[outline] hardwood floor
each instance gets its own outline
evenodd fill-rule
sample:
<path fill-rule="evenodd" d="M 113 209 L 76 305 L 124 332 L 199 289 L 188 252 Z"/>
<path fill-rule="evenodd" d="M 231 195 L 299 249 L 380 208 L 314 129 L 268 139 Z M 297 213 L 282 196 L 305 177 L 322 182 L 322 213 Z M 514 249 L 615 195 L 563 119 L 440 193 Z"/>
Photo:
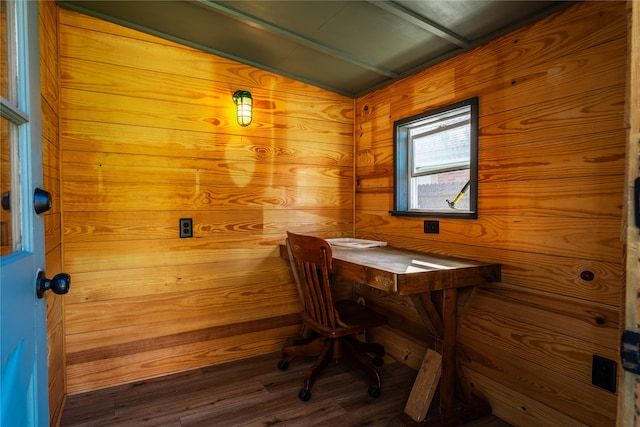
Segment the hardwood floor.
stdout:
<path fill-rule="evenodd" d="M 300 358 L 293 360 L 285 373 L 276 369 L 280 354 L 271 354 L 246 360 L 191 371 L 68 397 L 61 421 L 61 427 L 84 426 L 171 426 L 329 426 L 336 427 L 359 426 L 390 426 L 403 425 L 403 410 L 417 372 L 398 362 L 387 363 L 379 369 L 383 380 L 383 394 L 375 400 L 367 395 L 367 381 L 359 372 L 350 370 L 345 363 L 332 364 L 320 375 L 312 389 L 312 399 L 302 403 L 297 396 L 304 375 L 314 358 Z M 493 416 L 466 425 L 476 427 L 509 427 L 505 423 Z"/>

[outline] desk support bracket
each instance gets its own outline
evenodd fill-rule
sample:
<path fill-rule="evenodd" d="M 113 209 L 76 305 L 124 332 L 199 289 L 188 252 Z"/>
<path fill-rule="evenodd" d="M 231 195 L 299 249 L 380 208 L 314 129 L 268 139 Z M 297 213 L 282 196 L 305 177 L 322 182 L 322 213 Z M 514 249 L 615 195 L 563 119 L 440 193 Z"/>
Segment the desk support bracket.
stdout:
<path fill-rule="evenodd" d="M 414 306 L 414 307 L 428 330 L 428 332 L 439 339 L 442 339 L 443 329 L 443 324 L 441 319 L 438 315 L 435 307 L 428 294 L 420 293 L 422 294 L 410 294 L 409 297 Z"/>

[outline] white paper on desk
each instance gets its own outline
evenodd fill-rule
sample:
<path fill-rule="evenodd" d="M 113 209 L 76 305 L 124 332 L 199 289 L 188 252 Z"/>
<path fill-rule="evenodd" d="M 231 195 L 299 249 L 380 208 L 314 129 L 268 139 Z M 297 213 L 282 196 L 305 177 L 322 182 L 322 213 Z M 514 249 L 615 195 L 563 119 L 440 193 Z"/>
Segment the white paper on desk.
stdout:
<path fill-rule="evenodd" d="M 366 248 L 386 246 L 388 243 L 381 241 L 369 240 L 353 238 L 334 238 L 332 239 L 326 239 L 329 244 L 333 246 L 346 247 L 359 249 L 362 248 Z"/>

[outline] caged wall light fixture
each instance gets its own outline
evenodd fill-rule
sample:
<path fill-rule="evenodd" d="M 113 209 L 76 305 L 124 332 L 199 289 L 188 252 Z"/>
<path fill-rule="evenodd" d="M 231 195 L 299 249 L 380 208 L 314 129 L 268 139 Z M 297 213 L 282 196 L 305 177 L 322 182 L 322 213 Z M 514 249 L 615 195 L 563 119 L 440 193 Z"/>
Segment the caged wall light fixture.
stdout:
<path fill-rule="evenodd" d="M 237 107 L 237 121 L 239 125 L 245 127 L 249 125 L 252 121 L 252 107 L 253 101 L 251 93 L 248 91 L 239 90 L 234 93 L 232 98 Z"/>

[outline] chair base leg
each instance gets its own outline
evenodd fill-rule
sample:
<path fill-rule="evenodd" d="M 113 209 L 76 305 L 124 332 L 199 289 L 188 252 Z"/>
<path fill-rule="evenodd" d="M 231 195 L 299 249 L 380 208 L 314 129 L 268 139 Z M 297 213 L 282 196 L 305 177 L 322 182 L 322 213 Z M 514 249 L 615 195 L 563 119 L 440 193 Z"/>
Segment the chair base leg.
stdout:
<path fill-rule="evenodd" d="M 327 339 L 319 355 L 314 364 L 308 371 L 305 377 L 303 384 L 303 389 L 310 390 L 314 383 L 319 373 L 328 365 L 329 361 L 333 359 L 333 353 L 332 351 L 335 344 L 334 340 Z"/>
<path fill-rule="evenodd" d="M 357 368 L 366 374 L 369 378 L 370 385 L 380 388 L 382 383 L 378 371 L 364 362 L 360 356 L 363 352 L 359 351 L 359 349 L 364 347 L 370 349 L 367 353 L 371 352 L 380 357 L 384 356 L 385 352 L 383 347 L 376 343 L 364 343 L 355 339 L 347 339 L 342 344 L 342 358 L 352 365 L 353 367 Z"/>
<path fill-rule="evenodd" d="M 281 359 L 287 362 L 298 356 L 318 356 L 321 352 L 325 345 L 327 338 L 313 335 L 310 337 L 296 340 L 286 345 L 282 350 Z"/>
<path fill-rule="evenodd" d="M 383 358 L 386 353 L 384 348 L 381 344 L 373 342 L 363 342 L 352 336 L 345 338 L 349 344 L 360 354 L 372 354 L 377 357 Z"/>
<path fill-rule="evenodd" d="M 343 359 L 355 368 L 359 369 L 367 375 L 370 385 L 368 392 L 371 397 L 379 397 L 382 383 L 380 376 L 376 369 L 370 366 L 363 360 L 362 355 L 369 354 L 374 356 L 374 364 L 382 365 L 382 358 L 386 353 L 383 346 L 377 343 L 363 342 L 352 336 L 348 336 L 336 339 L 329 339 L 312 333 L 310 337 L 294 340 L 286 345 L 282 351 L 282 358 L 278 366 L 282 370 L 287 370 L 289 361 L 298 356 L 317 356 L 315 363 L 306 373 L 299 396 L 301 400 L 306 401 L 311 398 L 311 388 L 321 371 L 328 365 L 329 361 Z"/>

